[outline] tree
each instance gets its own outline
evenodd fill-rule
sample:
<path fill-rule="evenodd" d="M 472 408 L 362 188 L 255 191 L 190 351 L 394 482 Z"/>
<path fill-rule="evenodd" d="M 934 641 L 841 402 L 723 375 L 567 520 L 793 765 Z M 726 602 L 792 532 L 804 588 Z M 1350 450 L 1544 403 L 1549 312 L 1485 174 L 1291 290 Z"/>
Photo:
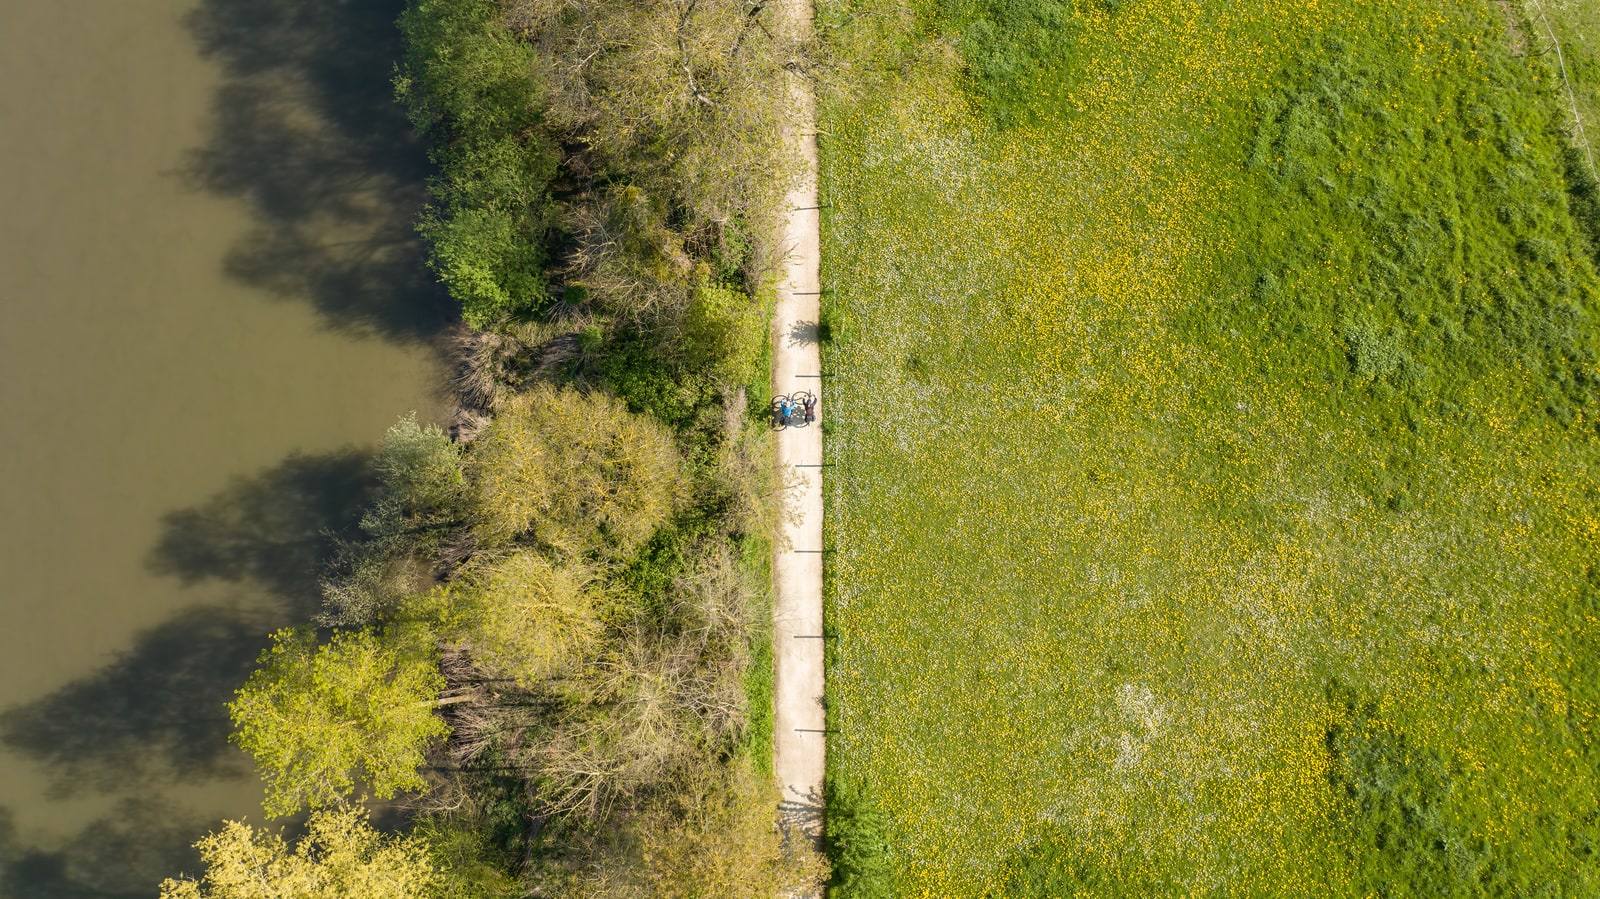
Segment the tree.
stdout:
<path fill-rule="evenodd" d="M 601 0 L 580 4 L 551 0 L 506 0 L 505 26 L 536 48 L 537 81 L 547 89 L 546 121 L 561 134 L 579 137 L 595 149 L 607 167 L 624 171 L 665 203 L 689 212 L 692 228 L 708 222 L 725 222 L 745 209 L 776 204 L 785 180 L 779 127 L 789 110 L 782 67 L 796 59 L 800 49 L 788 35 L 768 29 L 771 5 L 765 0 Z"/>
<path fill-rule="evenodd" d="M 400 601 L 424 587 L 431 574 L 436 550 L 449 529 L 461 523 L 461 502 L 465 486 L 461 447 L 436 425 L 421 425 L 412 412 L 387 430 L 373 463 L 382 488 L 360 521 L 364 539 L 342 544 L 331 574 L 322 581 L 325 608 L 319 620 L 337 626 L 365 626 Z"/>
<path fill-rule="evenodd" d="M 407 107 L 415 126 L 434 140 L 432 156 L 440 171 L 429 186 L 438 203 L 425 211 L 419 227 L 432 248 L 430 263 L 462 308 L 466 322 L 480 328 L 517 312 L 539 307 L 545 297 L 543 273 L 544 243 L 550 220 L 548 189 L 558 157 L 541 123 L 542 114 L 533 48 L 509 33 L 498 21 L 498 5 L 492 0 L 413 0 L 398 20 L 408 49 L 395 81 L 397 96 Z"/>
<path fill-rule="evenodd" d="M 414 412 L 399 419 L 385 434 L 374 462 L 383 490 L 378 500 L 362 519 L 362 530 L 375 537 L 418 533 L 450 523 L 454 517 L 465 486 L 461 449 L 438 425 L 419 425 Z"/>
<path fill-rule="evenodd" d="M 444 211 L 428 209 L 418 227 L 432 249 L 430 265 L 462 307 L 463 318 L 474 327 L 485 328 L 516 312 L 536 307 L 544 297 L 543 254 L 537 236 L 531 235 L 514 213 L 490 208 L 455 208 L 454 202 Z"/>
<path fill-rule="evenodd" d="M 443 878 L 431 863 L 428 843 L 414 837 L 388 837 L 372 829 L 364 811 L 342 807 L 312 814 L 306 835 L 291 851 L 281 834 L 255 829 L 240 821 L 226 821 L 221 832 L 208 835 L 195 843 L 207 871 L 198 878 L 167 879 L 161 886 L 160 899 L 348 899 L 419 899 L 442 895 Z"/>
<path fill-rule="evenodd" d="M 556 567 L 536 552 L 525 551 L 467 576 L 473 611 L 467 618 L 464 635 L 474 657 L 490 674 L 511 679 L 524 688 L 532 688 L 590 654 L 602 631 L 585 573 L 566 567 Z"/>
<path fill-rule="evenodd" d="M 390 799 L 399 791 L 422 791 L 427 785 L 418 772 L 430 744 L 448 734 L 450 728 L 433 713 L 445 683 L 430 650 L 421 638 L 395 635 L 385 641 L 370 631 L 336 633 L 328 643 L 318 647 L 310 629 L 278 630 L 251 676 L 229 707 L 235 728 L 234 741 L 252 755 L 268 786 L 263 809 L 274 817 L 331 804 L 355 791 L 357 780 L 368 782 L 374 795 Z"/>
<path fill-rule="evenodd" d="M 624 557 L 642 545 L 673 510 L 683 486 L 678 454 L 670 435 L 654 421 L 629 412 L 619 401 L 604 395 L 541 386 L 513 400 L 475 442 L 469 468 L 472 477 L 475 529 L 482 543 L 498 547 L 523 537 L 571 559 L 593 553 L 606 558 Z"/>

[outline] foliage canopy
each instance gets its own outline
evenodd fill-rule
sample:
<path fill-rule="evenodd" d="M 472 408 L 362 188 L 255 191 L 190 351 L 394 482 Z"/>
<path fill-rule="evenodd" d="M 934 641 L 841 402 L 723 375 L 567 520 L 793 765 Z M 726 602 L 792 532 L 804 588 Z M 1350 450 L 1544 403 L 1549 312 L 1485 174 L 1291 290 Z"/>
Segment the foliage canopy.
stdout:
<path fill-rule="evenodd" d="M 521 551 L 466 574 L 462 579 L 472 586 L 457 588 L 457 592 L 470 595 L 464 638 L 475 659 L 492 675 L 513 680 L 524 688 L 532 688 L 567 670 L 591 653 L 600 636 L 601 620 L 585 572 L 557 566 L 535 551 Z"/>
<path fill-rule="evenodd" d="M 486 545 L 503 545 L 522 538 L 573 560 L 595 553 L 607 559 L 625 556 L 638 548 L 672 512 L 683 489 L 677 451 L 670 435 L 652 420 L 629 412 L 619 401 L 599 393 L 539 386 L 511 401 L 476 443 L 470 465 L 476 533 Z"/>
<path fill-rule="evenodd" d="M 273 635 L 273 645 L 262 653 L 256 669 L 229 706 L 237 743 L 252 755 L 268 787 L 263 809 L 272 817 L 331 805 L 352 794 L 363 781 L 378 798 L 391 798 L 401 791 L 420 791 L 427 785 L 419 773 L 429 746 L 449 733 L 449 727 L 432 712 L 445 683 L 429 650 L 410 638 L 382 639 L 371 630 L 338 632 L 320 647 L 311 629 L 283 629 Z"/>
<path fill-rule="evenodd" d="M 407 107 L 415 125 L 434 140 L 433 159 L 440 169 L 431 186 L 437 203 L 426 211 L 418 228 L 432 248 L 431 264 L 462 308 L 465 321 L 480 328 L 517 313 L 539 308 L 545 299 L 545 241 L 550 221 L 549 183 L 554 176 L 557 156 L 542 123 L 534 48 L 500 28 L 497 4 L 491 0 L 415 0 L 398 20 L 408 49 L 395 81 L 397 96 Z"/>
<path fill-rule="evenodd" d="M 264 899 L 268 897 L 292 897 L 296 899 L 427 899 L 442 894 L 443 878 L 432 864 L 428 844 L 414 837 L 388 837 L 374 830 L 361 810 L 341 807 L 314 812 L 308 822 L 306 835 L 291 849 L 280 833 L 256 829 L 240 821 L 226 821 L 221 832 L 208 835 L 195 844 L 206 870 L 200 877 L 168 879 L 161 886 L 161 899 Z"/>

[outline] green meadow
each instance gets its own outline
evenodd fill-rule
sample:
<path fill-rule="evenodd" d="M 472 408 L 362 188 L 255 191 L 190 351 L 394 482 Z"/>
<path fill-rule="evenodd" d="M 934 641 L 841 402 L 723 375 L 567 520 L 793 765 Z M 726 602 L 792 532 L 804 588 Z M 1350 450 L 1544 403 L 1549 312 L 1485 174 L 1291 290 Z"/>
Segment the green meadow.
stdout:
<path fill-rule="evenodd" d="M 863 876 L 837 893 L 862 896 L 1577 896 L 1600 890 L 1600 327 L 1594 242 L 1572 210 L 1594 191 L 1565 144 L 1566 100 L 1549 59 L 1515 40 L 1529 24 L 1489 0 L 926 0 L 904 8 L 878 0 L 823 0 L 818 11 L 831 74 L 822 96 L 828 458 L 831 778 L 859 789 L 886 826 L 888 878 Z"/>

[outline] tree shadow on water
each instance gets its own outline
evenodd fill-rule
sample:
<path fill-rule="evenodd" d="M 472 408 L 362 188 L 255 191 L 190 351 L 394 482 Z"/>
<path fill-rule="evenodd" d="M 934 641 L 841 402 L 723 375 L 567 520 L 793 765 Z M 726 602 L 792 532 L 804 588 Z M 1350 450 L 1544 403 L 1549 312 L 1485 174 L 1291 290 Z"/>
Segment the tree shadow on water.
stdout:
<path fill-rule="evenodd" d="M 165 877 L 199 870 L 199 855 L 190 845 L 207 831 L 216 829 L 216 822 L 197 819 L 155 796 L 138 796 L 119 802 L 109 815 L 96 820 L 60 844 L 41 845 L 22 834 L 5 809 L 0 809 L 0 899 L 149 899 Z"/>
<path fill-rule="evenodd" d="M 429 170 L 424 148 L 394 100 L 390 78 L 403 49 L 395 24 L 404 0 L 203 0 L 185 19 L 204 56 L 220 64 L 224 79 L 215 101 L 210 138 L 191 153 L 183 174 L 190 185 L 247 202 L 257 224 L 230 252 L 224 264 L 230 276 L 279 296 L 309 301 L 333 328 L 359 335 L 375 335 L 403 343 L 432 341 L 456 318 L 454 306 L 424 265 L 424 248 L 414 229 Z"/>
<path fill-rule="evenodd" d="M 253 581 L 268 588 L 302 619 L 314 612 L 320 598 L 317 579 L 330 559 L 337 539 L 353 534 L 376 483 L 368 454 L 351 449 L 319 455 L 295 454 L 257 476 L 237 479 L 202 505 L 167 513 L 162 535 L 147 562 L 154 573 L 175 577 L 186 586 L 209 579 L 233 582 Z"/>
<path fill-rule="evenodd" d="M 244 776 L 248 772 L 228 742 L 230 723 L 225 704 L 247 676 L 266 641 L 272 617 L 261 609 L 196 606 L 141 634 L 133 648 L 90 677 L 71 683 L 45 697 L 0 713 L 0 739 L 6 747 L 42 764 L 50 776 L 49 793 L 59 798 L 98 794 L 114 794 L 136 785 Z"/>
<path fill-rule="evenodd" d="M 230 725 L 225 704 L 246 678 L 273 629 L 306 621 L 321 601 L 317 578 L 333 555 L 339 539 L 353 532 L 374 483 L 367 455 L 349 450 L 322 455 L 295 455 L 254 477 L 237 480 L 203 504 L 168 514 L 163 535 L 149 557 L 150 568 L 188 585 L 211 580 L 234 585 L 221 601 L 192 606 L 138 635 L 132 646 L 99 671 L 43 697 L 0 713 L 0 744 L 43 766 L 50 776 L 49 790 L 56 796 L 119 795 L 151 785 L 248 776 L 243 757 L 228 744 Z"/>

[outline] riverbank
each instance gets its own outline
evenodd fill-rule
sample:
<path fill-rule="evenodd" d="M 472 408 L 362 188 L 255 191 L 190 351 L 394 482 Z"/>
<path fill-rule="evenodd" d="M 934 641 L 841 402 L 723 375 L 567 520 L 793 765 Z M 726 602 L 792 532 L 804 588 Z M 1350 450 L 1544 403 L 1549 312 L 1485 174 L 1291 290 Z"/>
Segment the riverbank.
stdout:
<path fill-rule="evenodd" d="M 775 279 L 790 248 L 779 245 L 789 171 L 781 127 L 794 117 L 784 90 L 795 38 L 774 12 L 736 2 L 645 5 L 605 0 L 576 17 L 536 1 L 414 0 L 399 19 L 408 46 L 395 86 L 439 169 L 420 228 L 430 246 L 429 262 L 474 331 L 461 345 L 457 382 L 468 408 L 452 435 L 407 419 L 391 427 L 375 465 L 382 484 L 323 584 L 322 628 L 283 630 L 231 707 L 236 738 L 261 766 L 271 814 L 405 794 L 414 811 L 412 836 L 395 850 L 430 855 L 445 884 L 416 887 L 445 895 L 770 896 L 814 884 L 819 864 L 803 845 L 786 850 L 773 823 L 775 742 L 769 709 L 771 544 L 780 515 L 768 406 Z M 386 689 L 353 706 L 335 686 L 377 674 Z M 786 308 L 808 292 L 789 285 Z"/>

